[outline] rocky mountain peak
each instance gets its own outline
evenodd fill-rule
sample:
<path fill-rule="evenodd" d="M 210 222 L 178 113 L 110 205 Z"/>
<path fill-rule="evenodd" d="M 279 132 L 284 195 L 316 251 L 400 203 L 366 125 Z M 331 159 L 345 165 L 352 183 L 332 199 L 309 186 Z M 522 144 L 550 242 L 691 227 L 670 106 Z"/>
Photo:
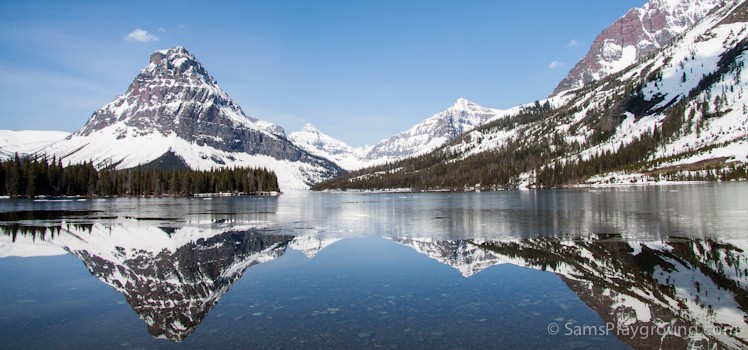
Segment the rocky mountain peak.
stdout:
<path fill-rule="evenodd" d="M 640 8 L 633 8 L 598 35 L 591 46 L 589 51 L 573 68 L 554 90 L 551 97 L 567 90 L 579 88 L 589 83 L 620 71 L 644 57 L 663 47 L 704 17 L 717 6 L 722 4 L 727 0 L 652 0 Z"/>
<path fill-rule="evenodd" d="M 200 78 L 205 81 L 216 84 L 215 80 L 209 76 L 207 72 L 202 66 L 195 56 L 181 46 L 177 46 L 166 50 L 159 50 L 153 53 L 150 58 L 149 65 L 144 69 L 143 73 L 152 73 L 147 75 L 150 78 L 158 77 L 161 78 L 168 78 L 180 80 L 184 79 L 189 80 Z"/>

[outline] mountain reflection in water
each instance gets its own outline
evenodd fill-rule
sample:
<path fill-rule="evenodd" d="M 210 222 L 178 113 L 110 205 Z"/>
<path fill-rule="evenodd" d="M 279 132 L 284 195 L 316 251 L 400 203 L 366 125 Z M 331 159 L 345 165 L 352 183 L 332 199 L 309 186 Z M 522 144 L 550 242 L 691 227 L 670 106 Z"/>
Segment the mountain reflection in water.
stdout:
<path fill-rule="evenodd" d="M 3 227 L 4 234 L 13 240 L 15 244 L 37 244 L 41 246 L 52 245 L 63 249 L 79 258 L 94 276 L 123 294 L 135 312 L 147 323 L 149 333 L 155 337 L 181 341 L 191 334 L 223 295 L 241 276 L 247 268 L 276 258 L 283 254 L 292 236 L 264 235 L 249 227 L 241 227 L 220 229 L 187 227 L 177 229 L 140 225 L 135 221 L 126 219 L 107 224 L 65 224 L 49 227 Z"/>
<path fill-rule="evenodd" d="M 406 246 L 432 259 L 452 267 L 467 279 L 494 265 L 509 264 L 554 273 L 608 324 L 614 325 L 611 333 L 634 348 L 740 348 L 748 346 L 748 330 L 746 323 L 748 306 L 747 275 L 748 241 L 672 237 L 656 241 L 632 241 L 616 235 L 565 236 L 488 240 L 451 240 L 440 238 L 384 237 L 393 242 L 390 246 Z M 220 299 L 248 268 L 280 257 L 291 247 L 312 260 L 321 250 L 345 238 L 341 236 L 310 235 L 298 236 L 268 234 L 260 227 L 230 223 L 176 227 L 159 227 L 150 222 L 131 219 L 115 219 L 87 224 L 52 223 L 43 227 L 4 223 L 0 247 L 0 256 L 28 256 L 70 253 L 80 259 L 94 276 L 124 295 L 131 307 L 146 324 L 151 336 L 181 342 L 194 331 Z M 672 329 L 669 334 L 651 334 L 647 337 L 629 336 L 628 330 L 633 329 Z"/>
<path fill-rule="evenodd" d="M 748 345 L 748 334 L 746 324 L 748 305 L 747 274 L 748 242 L 737 240 L 678 238 L 648 242 L 627 241 L 616 235 L 594 235 L 586 237 L 551 237 L 494 241 L 446 240 L 403 238 L 392 238 L 397 242 L 408 246 L 432 258 L 455 268 L 467 277 L 493 265 L 506 263 L 555 273 L 591 308 L 615 329 L 609 330 L 634 348 L 741 348 Z M 634 335 L 632 331 L 647 329 L 649 336 Z"/>

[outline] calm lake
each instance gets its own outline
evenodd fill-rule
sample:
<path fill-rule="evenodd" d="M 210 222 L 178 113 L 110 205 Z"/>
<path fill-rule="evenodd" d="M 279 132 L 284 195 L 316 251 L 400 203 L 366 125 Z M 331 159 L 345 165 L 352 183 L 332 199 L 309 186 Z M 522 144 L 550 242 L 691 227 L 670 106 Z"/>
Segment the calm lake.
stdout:
<path fill-rule="evenodd" d="M 129 198 L 52 201 L 0 199 L 0 349 L 86 348 L 400 348 L 404 349 L 587 348 L 748 348 L 748 183 L 717 183 L 668 186 L 470 193 L 290 193 L 275 197 L 175 198 Z"/>

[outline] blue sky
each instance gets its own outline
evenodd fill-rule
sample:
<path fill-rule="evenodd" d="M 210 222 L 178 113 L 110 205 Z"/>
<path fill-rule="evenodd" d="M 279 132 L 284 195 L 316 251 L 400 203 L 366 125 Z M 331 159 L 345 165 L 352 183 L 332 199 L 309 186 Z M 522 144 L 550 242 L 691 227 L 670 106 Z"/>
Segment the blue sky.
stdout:
<path fill-rule="evenodd" d="M 287 0 L 233 2 L 229 1 L 11 1 L 0 2 L 0 129 L 78 130 L 97 109 L 125 91 L 132 80 L 147 63 L 151 51 L 181 45 L 194 53 L 220 85 L 249 115 L 279 124 L 290 133 L 309 121 L 324 132 L 355 146 L 373 143 L 401 131 L 453 104 L 461 96 L 488 107 L 506 108 L 544 98 L 585 53 L 597 34 L 632 7 L 644 5 L 644 0 L 493 1 Z"/>

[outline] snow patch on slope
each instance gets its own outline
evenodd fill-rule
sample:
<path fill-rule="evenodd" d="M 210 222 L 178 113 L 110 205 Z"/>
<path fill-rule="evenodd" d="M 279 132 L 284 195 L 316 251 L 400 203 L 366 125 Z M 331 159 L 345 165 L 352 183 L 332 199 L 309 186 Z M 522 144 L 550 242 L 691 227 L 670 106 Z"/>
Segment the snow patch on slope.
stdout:
<path fill-rule="evenodd" d="M 0 130 L 0 159 L 13 157 L 15 153 L 22 155 L 31 154 L 57 141 L 61 140 L 70 135 L 68 132 L 54 131 L 22 130 L 24 131 Z"/>

